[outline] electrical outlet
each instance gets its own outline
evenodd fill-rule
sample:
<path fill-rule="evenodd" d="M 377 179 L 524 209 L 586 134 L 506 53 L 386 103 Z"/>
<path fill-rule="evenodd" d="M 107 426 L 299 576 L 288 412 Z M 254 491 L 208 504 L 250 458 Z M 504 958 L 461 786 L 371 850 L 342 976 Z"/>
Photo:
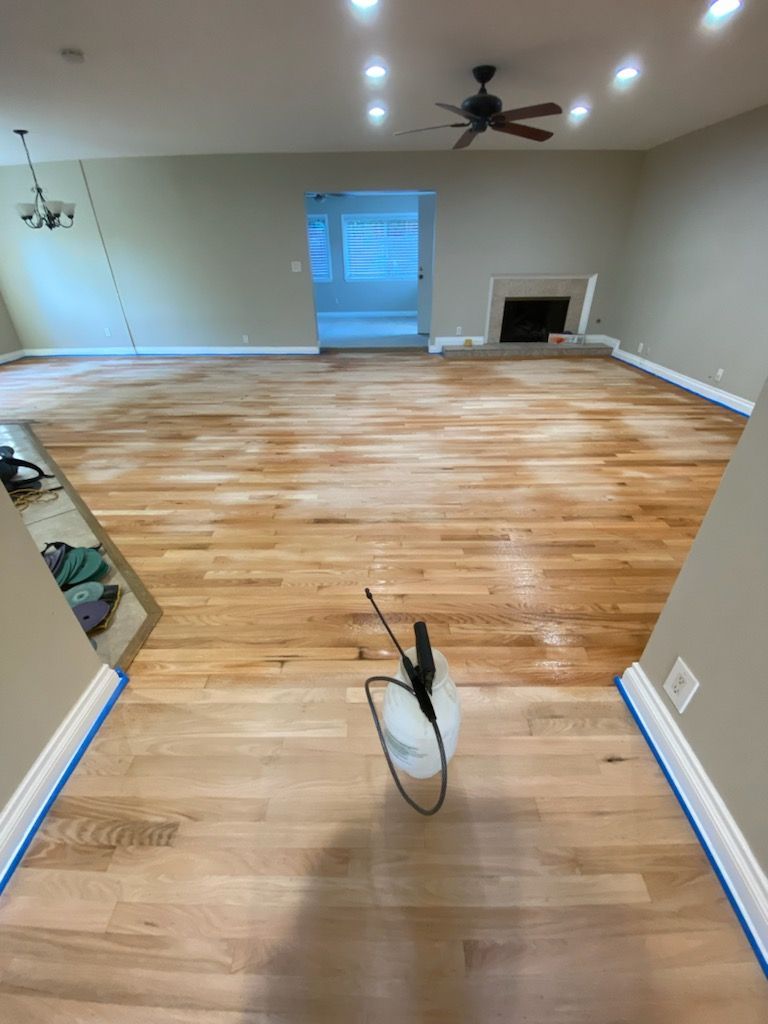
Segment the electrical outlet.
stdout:
<path fill-rule="evenodd" d="M 291 271 L 295 273 L 300 273 L 302 270 L 302 265 L 301 261 L 291 261 Z"/>
<path fill-rule="evenodd" d="M 698 681 L 684 661 L 679 656 L 663 685 L 665 691 L 680 714 L 684 712 L 700 685 Z"/>
<path fill-rule="evenodd" d="M 111 337 L 111 329 L 108 327 L 104 327 L 104 333 L 106 337 Z"/>
<path fill-rule="evenodd" d="M 720 382 L 722 380 L 724 373 L 724 368 L 719 368 L 716 372 L 714 379 L 716 382 Z"/>
<path fill-rule="evenodd" d="M 638 345 L 638 355 L 642 353 L 644 348 L 644 344 L 645 343 L 641 342 Z"/>
<path fill-rule="evenodd" d="M 463 329 L 461 326 L 457 326 L 456 329 L 456 336 L 459 336 L 463 334 Z"/>
<path fill-rule="evenodd" d="M 249 335 L 247 334 L 243 334 L 242 337 L 242 342 L 245 344 L 249 344 Z"/>

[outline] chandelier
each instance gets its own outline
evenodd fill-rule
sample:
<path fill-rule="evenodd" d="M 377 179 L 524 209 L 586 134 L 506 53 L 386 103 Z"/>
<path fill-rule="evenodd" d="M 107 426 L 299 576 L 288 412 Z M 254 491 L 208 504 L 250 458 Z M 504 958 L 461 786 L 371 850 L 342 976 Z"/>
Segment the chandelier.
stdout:
<path fill-rule="evenodd" d="M 31 228 L 38 229 L 45 226 L 52 230 L 59 227 L 66 228 L 71 228 L 73 224 L 75 207 L 75 203 L 66 203 L 59 200 L 46 200 L 42 189 L 37 179 L 25 138 L 28 130 L 18 129 L 14 131 L 21 139 L 33 179 L 34 185 L 31 190 L 34 194 L 34 201 L 30 203 L 20 203 L 15 206 L 23 221 Z M 61 218 L 68 218 L 68 223 L 64 222 Z"/>

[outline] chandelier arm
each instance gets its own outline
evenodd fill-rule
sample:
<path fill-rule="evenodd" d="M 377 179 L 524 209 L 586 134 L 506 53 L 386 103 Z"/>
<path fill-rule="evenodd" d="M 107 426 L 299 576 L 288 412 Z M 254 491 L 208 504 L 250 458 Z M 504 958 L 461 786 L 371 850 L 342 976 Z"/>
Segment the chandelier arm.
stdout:
<path fill-rule="evenodd" d="M 34 190 L 34 202 L 35 212 L 39 221 L 42 223 L 47 220 L 47 208 L 42 190 L 38 184 L 36 183 Z"/>

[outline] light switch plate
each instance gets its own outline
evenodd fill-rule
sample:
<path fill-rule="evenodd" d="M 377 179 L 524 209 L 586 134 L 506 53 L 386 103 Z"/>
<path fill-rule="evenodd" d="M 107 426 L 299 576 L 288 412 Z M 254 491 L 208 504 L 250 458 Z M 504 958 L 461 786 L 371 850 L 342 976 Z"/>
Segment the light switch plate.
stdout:
<path fill-rule="evenodd" d="M 682 658 L 678 658 L 663 685 L 665 691 L 680 714 L 684 712 L 698 688 L 700 684 Z"/>
<path fill-rule="evenodd" d="M 302 269 L 302 265 L 301 261 L 291 261 L 291 271 L 295 273 L 300 273 Z"/>

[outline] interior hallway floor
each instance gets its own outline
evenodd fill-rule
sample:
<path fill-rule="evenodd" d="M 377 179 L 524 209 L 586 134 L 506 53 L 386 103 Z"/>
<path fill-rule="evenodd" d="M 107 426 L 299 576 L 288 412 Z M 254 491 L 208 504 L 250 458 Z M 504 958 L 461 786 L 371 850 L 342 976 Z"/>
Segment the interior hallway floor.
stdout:
<path fill-rule="evenodd" d="M 700 847 L 611 683 L 640 654 L 742 429 L 743 418 L 608 359 L 454 363 L 419 354 L 388 353 L 297 359 L 32 359 L 0 367 L 0 402 L 6 419 L 27 419 L 163 607 L 163 617 L 132 665 L 130 684 L 61 794 L 0 902 L 0 1019 L 25 1024 L 320 1024 L 325 1021 L 570 1024 L 763 1024 L 765 980 Z M 362 692 L 364 677 L 394 668 L 393 652 L 362 594 L 368 584 L 404 640 L 414 619 L 423 617 L 460 686 L 464 719 L 445 807 L 435 819 L 421 819 L 400 801 L 386 772 Z"/>
<path fill-rule="evenodd" d="M 337 315 L 324 313 L 317 316 L 318 337 L 321 348 L 386 348 L 419 347 L 427 348 L 429 335 L 419 335 L 416 316 L 367 317 L 363 314 L 356 316 Z"/>

